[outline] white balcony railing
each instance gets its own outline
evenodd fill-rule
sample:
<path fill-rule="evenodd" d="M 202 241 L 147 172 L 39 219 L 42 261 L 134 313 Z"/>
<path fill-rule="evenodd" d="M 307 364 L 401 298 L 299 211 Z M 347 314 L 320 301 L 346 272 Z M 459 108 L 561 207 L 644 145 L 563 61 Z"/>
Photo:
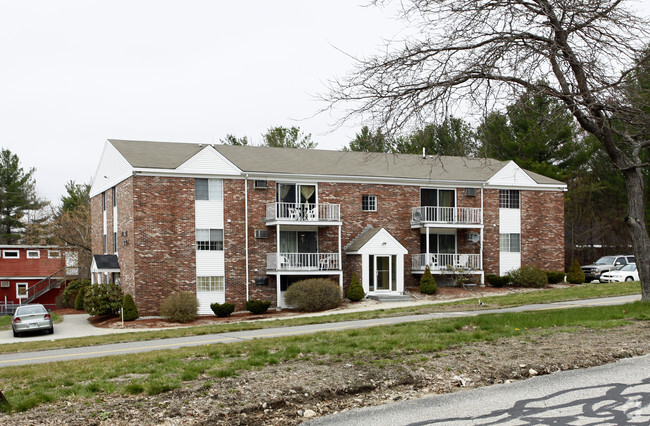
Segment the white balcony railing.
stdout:
<path fill-rule="evenodd" d="M 482 220 L 482 208 L 458 207 L 437 207 L 423 206 L 421 207 L 415 207 L 411 209 L 412 215 L 412 222 L 417 223 L 440 223 L 463 224 L 481 224 Z"/>
<path fill-rule="evenodd" d="M 282 220 L 299 222 L 340 221 L 340 204 L 324 204 L 302 203 L 293 203 L 277 202 L 275 203 L 270 203 L 266 205 L 266 221 Z"/>
<path fill-rule="evenodd" d="M 428 254 L 416 254 L 412 255 L 412 270 L 417 271 L 424 271 L 426 266 L 428 265 L 431 271 L 468 270 L 482 270 L 480 255 L 478 254 L 459 254 L 437 253 L 430 253 Z"/>
<path fill-rule="evenodd" d="M 267 270 L 284 271 L 336 271 L 340 269 L 339 255 L 336 253 L 267 253 Z"/>

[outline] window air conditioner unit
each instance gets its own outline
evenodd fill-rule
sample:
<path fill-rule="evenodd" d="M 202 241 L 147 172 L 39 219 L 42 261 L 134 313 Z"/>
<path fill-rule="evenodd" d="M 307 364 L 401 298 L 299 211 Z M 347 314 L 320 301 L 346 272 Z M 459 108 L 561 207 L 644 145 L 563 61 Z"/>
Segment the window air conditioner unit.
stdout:
<path fill-rule="evenodd" d="M 0 284 L 0 288 L 9 288 L 10 286 L 10 281 L 1 281 Z"/>
<path fill-rule="evenodd" d="M 254 230 L 255 238 L 261 239 L 266 238 L 268 238 L 268 230 Z"/>
<path fill-rule="evenodd" d="M 466 196 L 471 197 L 475 197 L 476 195 L 476 188 L 466 188 L 465 191 Z"/>
<path fill-rule="evenodd" d="M 254 188 L 257 189 L 266 189 L 268 188 L 268 184 L 267 180 L 255 180 L 254 183 Z"/>
<path fill-rule="evenodd" d="M 473 242 L 474 243 L 478 243 L 480 238 L 480 236 L 478 233 L 474 232 L 471 232 L 467 234 L 467 241 Z"/>

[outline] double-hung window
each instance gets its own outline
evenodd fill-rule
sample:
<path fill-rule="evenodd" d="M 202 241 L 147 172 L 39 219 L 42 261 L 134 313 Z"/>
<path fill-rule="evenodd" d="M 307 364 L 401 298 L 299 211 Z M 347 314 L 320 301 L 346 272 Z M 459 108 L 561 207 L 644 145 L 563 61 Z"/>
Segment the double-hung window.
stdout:
<path fill-rule="evenodd" d="M 500 208 L 520 209 L 520 190 L 499 190 L 499 196 Z"/>
<path fill-rule="evenodd" d="M 377 197 L 373 195 L 363 195 L 362 198 L 362 210 L 365 211 L 377 211 Z"/>
<path fill-rule="evenodd" d="M 500 234 L 500 248 L 501 252 L 521 252 L 521 241 L 520 234 L 513 233 L 511 234 Z"/>
<path fill-rule="evenodd" d="M 196 246 L 197 250 L 222 251 L 223 249 L 223 229 L 196 229 Z"/>
<path fill-rule="evenodd" d="M 195 179 L 196 200 L 202 200 L 217 201 L 222 199 L 222 181 L 218 179 Z"/>
<path fill-rule="evenodd" d="M 224 276 L 197 276 L 197 291 L 202 292 L 221 292 L 225 291 Z"/>

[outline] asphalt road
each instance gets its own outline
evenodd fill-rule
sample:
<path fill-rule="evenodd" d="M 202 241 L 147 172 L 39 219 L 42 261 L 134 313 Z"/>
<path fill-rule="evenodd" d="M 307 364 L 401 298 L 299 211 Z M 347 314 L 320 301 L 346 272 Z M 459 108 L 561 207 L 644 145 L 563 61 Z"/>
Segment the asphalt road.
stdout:
<path fill-rule="evenodd" d="M 334 425 L 338 426 L 355 425 L 387 425 L 420 426 L 436 424 L 453 425 L 536 425 L 540 424 L 577 425 L 615 425 L 650 424 L 650 355 L 627 359 L 611 364 L 585 369 L 567 371 L 536 377 L 515 383 L 491 386 L 450 394 L 438 395 L 385 405 L 352 410 L 310 421 L 308 425 Z"/>
<path fill-rule="evenodd" d="M 480 314 L 570 308 L 588 306 L 599 306 L 629 303 L 640 299 L 640 295 L 618 297 L 522 306 L 512 308 L 502 309 L 417 315 L 367 320 L 351 321 L 327 324 L 322 324 L 224 333 L 218 334 L 154 340 L 148 341 L 101 345 L 88 347 L 5 354 L 0 354 L 0 367 L 22 365 L 91 358 L 193 346 L 199 346 L 211 344 L 222 344 L 256 339 L 308 334 L 326 331 L 335 331 L 369 327 L 460 316 L 475 316 Z"/>

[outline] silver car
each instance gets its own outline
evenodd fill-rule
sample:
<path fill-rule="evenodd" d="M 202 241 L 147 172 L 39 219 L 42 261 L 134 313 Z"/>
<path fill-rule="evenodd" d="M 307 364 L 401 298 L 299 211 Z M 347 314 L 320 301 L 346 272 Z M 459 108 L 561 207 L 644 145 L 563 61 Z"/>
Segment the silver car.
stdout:
<path fill-rule="evenodd" d="M 31 304 L 18 307 L 13 316 L 12 322 L 13 336 L 16 337 L 24 332 L 39 331 L 46 330 L 50 335 L 54 332 L 52 319 L 46 308 L 40 304 Z"/>

